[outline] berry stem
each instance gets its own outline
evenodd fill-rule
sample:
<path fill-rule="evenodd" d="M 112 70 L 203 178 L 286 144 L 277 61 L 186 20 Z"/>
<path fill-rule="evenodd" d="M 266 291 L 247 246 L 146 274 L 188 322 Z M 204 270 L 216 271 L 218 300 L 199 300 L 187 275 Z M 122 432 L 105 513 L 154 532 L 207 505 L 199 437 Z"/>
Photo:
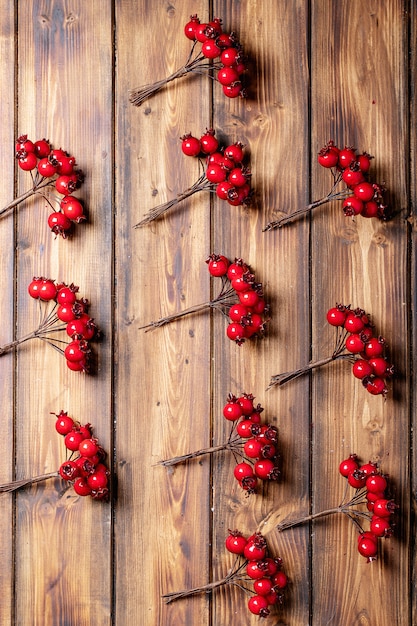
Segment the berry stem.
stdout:
<path fill-rule="evenodd" d="M 209 593 L 216 589 L 226 585 L 234 585 L 247 591 L 247 590 L 238 583 L 243 580 L 247 580 L 247 577 L 241 576 L 241 571 L 246 567 L 246 562 L 237 567 L 233 567 L 224 578 L 207 584 L 206 585 L 186 590 L 164 594 L 162 597 L 167 604 L 181 598 L 199 594 L 204 592 Z"/>
<path fill-rule="evenodd" d="M 51 478 L 55 478 L 59 476 L 58 472 L 54 471 L 56 472 L 51 472 L 27 479 L 23 479 L 14 481 L 0 485 L 0 493 L 8 493 L 17 490 L 26 486 L 30 485 L 47 480 Z"/>
<path fill-rule="evenodd" d="M 159 218 L 166 213 L 169 209 L 198 192 L 213 189 L 211 184 L 205 177 L 204 173 L 192 186 L 183 192 L 177 195 L 177 197 L 153 208 L 146 213 L 144 218 L 133 227 L 136 229 Z"/>
<path fill-rule="evenodd" d="M 217 309 L 224 313 L 224 309 L 230 306 L 236 302 L 236 298 L 234 290 L 230 288 L 225 290 L 223 285 L 222 289 L 218 296 L 214 300 L 196 305 L 190 307 L 181 311 L 152 322 L 140 327 L 139 330 L 144 330 L 147 332 L 155 328 L 160 327 L 179 319 L 187 315 L 197 313 L 204 310 L 211 309 Z"/>
<path fill-rule="evenodd" d="M 13 209 L 18 205 L 30 197 L 38 193 L 40 190 L 53 185 L 53 181 L 47 178 L 43 178 L 31 188 L 13 200 L 0 210 L 0 217 Z"/>
<path fill-rule="evenodd" d="M 297 210 L 290 214 L 282 218 L 270 222 L 263 228 L 263 232 L 274 230 L 294 221 L 304 215 L 310 212 L 314 209 L 324 204 L 334 200 L 347 197 L 350 193 L 348 189 L 344 189 L 338 192 L 332 192 L 326 196 L 302 208 Z"/>
<path fill-rule="evenodd" d="M 212 454 L 224 450 L 228 450 L 239 453 L 240 447 L 242 446 L 237 443 L 242 441 L 238 436 L 237 438 L 222 444 L 198 450 L 190 453 L 164 460 L 158 462 L 158 464 L 166 467 L 176 465 L 191 459 L 208 454 Z"/>
<path fill-rule="evenodd" d="M 40 323 L 37 329 L 23 336 L 0 347 L 0 356 L 2 356 L 21 344 L 35 338 L 42 340 L 44 340 L 51 345 L 51 346 L 60 350 L 46 335 L 64 330 L 67 326 L 65 324 L 61 324 L 59 319 L 55 314 L 55 307 Z"/>
<path fill-rule="evenodd" d="M 166 78 L 159 80 L 154 83 L 148 84 L 133 90 L 130 92 L 129 101 L 135 106 L 139 107 L 151 96 L 158 92 L 171 82 L 177 79 L 185 76 L 191 73 L 198 73 L 209 72 L 213 66 L 201 52 L 193 56 L 197 42 L 194 42 L 186 63 Z"/>
<path fill-rule="evenodd" d="M 268 390 L 274 386 L 282 386 L 288 382 L 307 373 L 313 369 L 318 368 L 338 359 L 343 359 L 352 358 L 352 355 L 348 353 L 341 353 L 335 352 L 330 356 L 311 363 L 303 367 L 293 371 L 279 374 L 272 376 L 269 384 L 266 390 Z"/>

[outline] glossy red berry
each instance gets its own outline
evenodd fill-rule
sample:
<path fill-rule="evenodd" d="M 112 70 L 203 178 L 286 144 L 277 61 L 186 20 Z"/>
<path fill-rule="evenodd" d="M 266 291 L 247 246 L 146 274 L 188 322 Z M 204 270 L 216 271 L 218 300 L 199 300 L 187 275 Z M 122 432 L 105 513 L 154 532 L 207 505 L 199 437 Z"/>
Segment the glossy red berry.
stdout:
<path fill-rule="evenodd" d="M 243 461 L 243 462 L 237 464 L 234 469 L 234 476 L 237 480 L 242 481 L 244 478 L 253 477 L 254 475 L 253 469 L 251 465 Z"/>
<path fill-rule="evenodd" d="M 65 436 L 64 441 L 65 445 L 68 450 L 74 451 L 78 451 L 79 446 L 84 439 L 83 434 L 78 430 L 72 430 Z"/>
<path fill-rule="evenodd" d="M 242 163 L 244 156 L 244 145 L 239 142 L 230 145 L 226 147 L 224 151 L 224 155 L 235 163 Z"/>
<path fill-rule="evenodd" d="M 346 308 L 342 306 L 336 306 L 329 309 L 326 315 L 326 318 L 329 324 L 333 326 L 343 326 L 346 318 L 347 314 Z"/>
<path fill-rule="evenodd" d="M 355 377 L 359 379 L 363 379 L 370 376 L 373 372 L 373 369 L 368 360 L 362 359 L 356 359 L 352 367 L 352 372 Z"/>
<path fill-rule="evenodd" d="M 74 421 L 66 412 L 61 411 L 57 416 L 55 424 L 55 428 L 58 433 L 62 435 L 66 435 L 73 430 L 74 425 Z"/>
<path fill-rule="evenodd" d="M 81 496 L 85 496 L 90 495 L 92 490 L 90 486 L 88 485 L 87 480 L 87 479 L 83 477 L 78 477 L 75 481 L 73 486 L 74 490 L 77 494 Z"/>
<path fill-rule="evenodd" d="M 181 147 L 182 151 L 185 155 L 194 157 L 198 156 L 201 152 L 201 145 L 199 139 L 189 134 L 182 136 L 182 140 Z"/>
<path fill-rule="evenodd" d="M 248 601 L 248 608 L 251 613 L 258 616 L 263 617 L 267 617 L 270 613 L 268 606 L 268 602 L 264 596 L 254 595 Z"/>
<path fill-rule="evenodd" d="M 229 260 L 225 256 L 221 255 L 217 255 L 213 254 L 205 261 L 208 265 L 208 270 L 211 276 L 220 277 L 226 275 L 229 265 Z"/>
<path fill-rule="evenodd" d="M 356 159 L 356 153 L 354 149 L 352 148 L 345 147 L 339 151 L 339 155 L 338 155 L 340 167 L 344 169 L 350 166 Z"/>
<path fill-rule="evenodd" d="M 68 219 L 77 223 L 78 223 L 86 219 L 83 206 L 80 200 L 71 195 L 68 195 L 61 199 L 60 206 L 61 209 Z"/>
<path fill-rule="evenodd" d="M 217 151 L 219 146 L 219 142 L 215 136 L 215 131 L 212 129 L 208 129 L 200 138 L 201 149 L 204 154 L 209 154 L 213 153 Z"/>
<path fill-rule="evenodd" d="M 336 167 L 338 163 L 339 153 L 338 149 L 334 145 L 330 144 L 321 149 L 318 154 L 318 163 L 323 167 L 328 168 L 332 168 Z"/>
<path fill-rule="evenodd" d="M 37 159 L 36 155 L 32 152 L 23 152 L 21 157 L 19 155 L 18 162 L 18 166 L 24 171 L 31 171 L 36 168 L 37 164 Z"/>
<path fill-rule="evenodd" d="M 386 395 L 387 389 L 384 379 L 377 377 L 370 377 L 372 378 L 362 380 L 367 391 L 372 395 Z"/>
<path fill-rule="evenodd" d="M 225 546 L 227 550 L 233 554 L 237 554 L 242 555 L 245 547 L 247 543 L 247 539 L 238 531 L 229 531 L 229 535 L 227 537 L 225 541 Z"/>
<path fill-rule="evenodd" d="M 37 140 L 34 144 L 34 151 L 36 155 L 39 159 L 44 158 L 48 156 L 51 150 L 51 147 L 49 141 L 45 139 Z"/>
<path fill-rule="evenodd" d="M 347 477 L 352 472 L 359 467 L 358 458 L 356 454 L 351 454 L 348 458 L 342 461 L 339 466 L 339 471 L 342 476 Z"/>
<path fill-rule="evenodd" d="M 196 14 L 195 15 L 191 15 L 189 22 L 188 21 L 184 27 L 184 33 L 187 38 L 191 40 L 195 40 L 195 33 L 196 27 L 200 24 L 200 20 Z"/>

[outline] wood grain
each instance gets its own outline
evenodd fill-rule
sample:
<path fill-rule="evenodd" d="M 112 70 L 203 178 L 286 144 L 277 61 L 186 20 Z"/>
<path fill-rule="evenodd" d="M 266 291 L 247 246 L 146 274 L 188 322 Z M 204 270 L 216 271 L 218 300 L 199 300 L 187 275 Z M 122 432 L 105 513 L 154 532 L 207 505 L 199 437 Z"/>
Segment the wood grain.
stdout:
<path fill-rule="evenodd" d="M 66 410 L 77 420 L 92 423 L 113 467 L 113 490 L 109 505 L 78 497 L 56 479 L 1 497 L 0 624 L 150 626 L 259 624 L 246 610 L 247 599 L 240 589 L 222 589 L 166 605 L 161 594 L 206 584 L 223 577 L 234 561 L 223 547 L 229 527 L 248 534 L 261 527 L 273 552 L 281 556 L 291 581 L 285 602 L 265 623 L 319 626 L 330 624 L 408 625 L 415 622 L 415 415 L 416 240 L 415 236 L 416 168 L 416 8 L 404 0 L 362 3 L 253 0 L 184 2 L 159 0 L 29 0 L 23 3 L 0 2 L 1 163 L 2 167 L 1 207 L 28 187 L 29 176 L 14 167 L 14 142 L 17 134 L 49 138 L 54 145 L 73 152 L 87 179 L 77 195 L 85 201 L 89 217 L 68 240 L 54 239 L 46 224 L 48 210 L 42 197 L 28 201 L 0 223 L 0 270 L 2 335 L 0 345 L 36 327 L 39 308 L 27 296 L 27 285 L 35 274 L 77 284 L 104 336 L 96 348 L 98 367 L 94 377 L 69 372 L 60 354 L 36 340 L 1 358 L 0 385 L 4 418 L 0 450 L 1 483 L 58 469 L 65 446 L 54 431 L 52 412 Z M 351 452 L 378 462 L 390 478 L 399 508 L 394 538 L 382 541 L 378 561 L 369 565 L 356 551 L 356 530 L 342 514 L 278 533 L 277 523 L 338 504 L 345 488 L 337 466 Z M 246 497 L 233 478 L 234 457 L 223 451 L 167 469 L 157 464 L 161 460 L 226 441 L 231 428 L 221 413 L 228 394 L 253 393 L 264 409 L 262 418 L 278 427 L 283 472 L 277 484 L 267 483 L 258 495 Z M 365 308 L 386 340 L 397 372 L 386 400 L 368 395 L 343 362 L 331 364 L 283 386 L 266 390 L 271 376 L 297 368 L 332 352 L 334 337 L 324 315 L 338 301 Z M 277 231 L 262 232 L 267 222 L 302 207 L 329 191 L 330 175 L 317 165 L 317 152 L 329 139 L 373 153 L 372 177 L 386 183 L 396 215 L 390 223 L 344 218 L 339 202 L 316 209 L 313 214 Z M 226 320 L 215 311 L 199 313 L 145 334 L 139 326 L 211 299 L 219 283 L 209 277 L 205 260 L 212 252 L 245 259 L 263 286 L 272 311 L 266 338 L 238 346 L 225 338 Z M 169 75 L 185 62 L 191 46 L 182 28 L 194 12 L 204 21 L 216 16 L 239 36 L 248 60 L 248 99 L 227 100 L 216 82 L 198 74 L 171 83 L 137 109 L 129 101 L 129 91 Z M 197 161 L 182 155 L 179 138 L 188 131 L 197 136 L 212 126 L 221 140 L 244 142 L 250 163 L 255 202 L 247 208 L 229 206 L 207 193 L 195 194 L 154 223 L 135 229 L 145 212 L 187 189 L 201 173 Z"/>

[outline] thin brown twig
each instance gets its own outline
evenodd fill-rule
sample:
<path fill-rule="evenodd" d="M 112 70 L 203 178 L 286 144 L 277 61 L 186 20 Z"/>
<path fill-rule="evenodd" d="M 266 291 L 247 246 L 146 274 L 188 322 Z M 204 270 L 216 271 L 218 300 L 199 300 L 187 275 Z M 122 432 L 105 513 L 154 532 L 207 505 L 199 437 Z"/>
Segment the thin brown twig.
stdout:
<path fill-rule="evenodd" d="M 9 493 L 27 486 L 33 485 L 33 484 L 47 480 L 51 478 L 57 478 L 59 475 L 57 471 L 51 472 L 27 479 L 23 479 L 14 481 L 0 485 L 0 493 Z"/>

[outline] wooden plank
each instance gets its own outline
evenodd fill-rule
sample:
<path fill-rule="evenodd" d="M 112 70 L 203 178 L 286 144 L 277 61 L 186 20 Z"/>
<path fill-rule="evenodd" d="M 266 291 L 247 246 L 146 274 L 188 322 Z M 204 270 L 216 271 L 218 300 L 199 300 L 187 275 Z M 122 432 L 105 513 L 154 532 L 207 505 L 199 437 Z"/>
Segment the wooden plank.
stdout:
<path fill-rule="evenodd" d="M 386 401 L 369 395 L 353 377 L 345 363 L 335 364 L 315 373 L 313 387 L 313 506 L 315 512 L 338 504 L 345 487 L 337 469 L 340 461 L 354 451 L 366 462 L 370 459 L 380 462 L 382 471 L 390 474 L 396 500 L 401 506 L 395 538 L 382 542 L 379 561 L 370 565 L 357 553 L 355 528 L 342 515 L 315 524 L 313 539 L 313 624 L 366 622 L 382 624 L 409 623 L 407 551 L 407 497 L 409 462 L 407 355 L 407 235 L 401 208 L 406 206 L 406 121 L 407 117 L 406 30 L 404 19 L 404 3 L 395 0 L 382 4 L 373 1 L 366 6 L 344 2 L 316 4 L 312 7 L 311 47 L 312 53 L 312 196 L 317 199 L 329 188 L 329 174 L 316 166 L 315 153 L 330 137 L 339 145 L 352 145 L 376 155 L 372 170 L 373 180 L 386 181 L 395 209 L 400 212 L 390 224 L 360 218 L 345 220 L 339 204 L 318 210 L 312 221 L 313 357 L 326 356 L 332 349 L 332 334 L 325 320 L 326 311 L 338 301 L 361 307 L 370 313 L 378 331 L 387 338 L 398 373 Z"/>
<path fill-rule="evenodd" d="M 208 600 L 204 595 L 170 605 L 163 604 L 161 594 L 209 582 L 210 506 L 210 461 L 206 459 L 169 470 L 155 466 L 158 461 L 205 447 L 210 444 L 210 315 L 204 314 L 193 316 L 146 334 L 139 329 L 141 325 L 210 298 L 210 286 L 205 260 L 209 252 L 210 216 L 208 197 L 193 197 L 155 223 L 133 230 L 134 226 L 150 208 L 174 197 L 192 184 L 199 174 L 197 163 L 181 154 L 179 137 L 189 131 L 198 136 L 210 123 L 210 86 L 208 77 L 196 76 L 176 81 L 137 109 L 128 102 L 129 91 L 169 75 L 185 62 L 191 45 L 182 32 L 191 10 L 183 4 L 127 1 L 117 5 L 116 156 L 116 338 L 116 411 L 117 425 L 118 522 L 115 531 L 115 565 L 117 574 L 115 623 L 126 624 L 146 620 L 147 625 L 209 623 Z M 192 11 L 202 16 L 208 15 L 208 2 L 193 3 Z"/>
<path fill-rule="evenodd" d="M 417 116 L 416 85 L 417 74 L 416 69 L 417 39 L 417 16 L 415 3 L 411 3 L 408 17 L 410 26 L 409 53 L 410 74 L 409 91 L 410 104 L 409 115 L 409 171 L 410 179 L 409 200 L 408 204 L 410 216 L 411 244 L 410 290 L 411 304 L 411 314 L 410 318 L 411 326 L 411 352 L 410 361 L 412 378 L 410 375 L 411 392 L 410 397 L 410 425 L 412 435 L 411 439 L 412 449 L 416 450 L 416 435 L 417 431 L 415 410 L 416 404 L 416 332 L 417 325 L 416 320 L 416 294 L 417 277 L 416 270 L 417 256 L 417 227 L 416 216 L 417 180 L 416 169 L 417 137 L 415 132 Z M 416 593 L 417 559 L 415 535 L 415 526 L 416 500 L 415 496 L 417 487 L 416 480 L 417 459 L 415 454 L 411 454 L 411 478 L 409 491 L 411 520 L 409 545 L 411 551 L 410 562 L 411 587 L 410 600 L 411 623 L 416 622 L 417 618 L 417 600 Z"/>
<path fill-rule="evenodd" d="M 305 222 L 290 230 L 262 232 L 263 227 L 281 211 L 291 211 L 307 202 L 308 187 L 301 182 L 308 180 L 308 73 L 307 46 L 308 10 L 306 2 L 287 3 L 283 2 L 241 3 L 214 2 L 214 13 L 223 19 L 225 28 L 236 32 L 249 59 L 249 96 L 247 100 L 226 100 L 216 84 L 213 114 L 214 124 L 230 142 L 241 141 L 249 152 L 255 198 L 254 205 L 248 209 L 225 206 L 221 201 L 214 202 L 213 250 L 230 258 L 241 257 L 250 264 L 258 280 L 263 283 L 267 300 L 271 305 L 271 318 L 265 339 L 236 346 L 225 337 L 225 319 L 214 318 L 213 361 L 214 442 L 222 442 L 228 437 L 229 427 L 221 412 L 228 393 L 252 393 L 265 410 L 261 419 L 278 426 L 282 459 L 282 477 L 278 484 L 266 484 L 260 493 L 247 498 L 233 477 L 234 458 L 221 458 L 213 467 L 213 578 L 218 579 L 232 564 L 232 557 L 225 552 L 224 543 L 228 528 L 237 528 L 247 535 L 252 534 L 263 519 L 271 514 L 270 522 L 263 527 L 272 553 L 281 556 L 292 582 L 288 600 L 281 609 L 272 609 L 273 619 L 292 624 L 308 623 L 309 606 L 308 573 L 308 529 L 299 529 L 280 535 L 276 532 L 276 522 L 286 517 L 303 502 L 308 508 L 309 492 L 309 383 L 307 378 L 285 388 L 266 391 L 271 376 L 294 368 L 309 358 L 308 243 L 308 227 Z M 213 598 L 213 624 L 258 623 L 259 617 L 251 616 L 246 607 L 247 599 L 239 589 L 227 590 Z"/>
<path fill-rule="evenodd" d="M 110 2 L 29 2 L 19 5 L 18 20 L 19 54 L 18 129 L 35 138 L 47 137 L 54 145 L 75 154 L 79 168 L 85 169 L 86 180 L 78 195 L 84 200 L 88 209 L 89 222 L 78 226 L 72 240 L 54 239 L 46 224 L 48 212 L 42 199 L 27 203 L 18 213 L 18 272 L 17 335 L 36 328 L 39 310 L 27 295 L 27 286 L 33 276 L 45 276 L 79 286 L 79 295 L 91 301 L 90 313 L 103 329 L 105 338 L 98 348 L 98 372 L 91 376 L 70 372 L 60 354 L 41 342 L 30 342 L 18 349 L 16 448 L 18 478 L 26 477 L 57 469 L 65 457 L 63 444 L 54 429 L 54 420 L 50 413 L 65 410 L 82 423 L 91 422 L 99 440 L 109 452 L 112 444 L 111 377 L 112 262 L 110 253 L 112 245 L 111 216 L 112 184 L 112 15 Z M 30 622 L 34 624 L 58 623 L 105 624 L 111 620 L 111 506 L 107 504 L 76 496 L 72 489 L 62 494 L 60 482 L 51 481 L 45 485 L 23 491 L 17 498 L 16 547 L 16 623 Z M 19 190 L 27 188 L 27 176 L 19 176 Z"/>
<path fill-rule="evenodd" d="M 2 122 L 0 130 L 1 162 L 3 173 L 0 195 L 0 207 L 6 206 L 13 197 L 14 191 L 14 169 L 15 165 L 14 150 L 15 139 L 14 134 L 14 97 L 15 63 L 14 8 L 9 2 L 1 2 L 0 39 L 0 85 L 2 96 Z M 0 389 L 2 400 L 4 436 L 0 445 L 0 483 L 13 480 L 14 460 L 14 391 L 13 386 L 15 361 L 13 354 L 3 355 L 1 362 Z M 13 537 L 14 515 L 13 499 L 6 495 L 2 497 L 2 513 L 0 519 L 0 531 L 2 538 L 0 549 L 0 556 L 2 564 L 0 575 L 0 585 L 2 600 L 0 604 L 0 623 L 12 623 L 13 615 Z M 12 333 L 14 326 L 14 306 L 15 302 L 14 277 L 14 221 L 12 215 L 1 219 L 0 230 L 0 282 L 2 293 L 9 295 L 0 299 L 0 311 L 4 337 L 4 333 Z"/>

